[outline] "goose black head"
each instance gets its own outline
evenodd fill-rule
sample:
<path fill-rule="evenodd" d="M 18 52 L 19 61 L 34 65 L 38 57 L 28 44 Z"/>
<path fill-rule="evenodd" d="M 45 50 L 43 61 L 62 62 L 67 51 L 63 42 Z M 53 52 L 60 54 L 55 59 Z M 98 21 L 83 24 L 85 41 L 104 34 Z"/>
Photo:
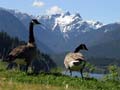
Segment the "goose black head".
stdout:
<path fill-rule="evenodd" d="M 35 24 L 34 25 L 38 24 L 42 24 L 36 19 L 32 19 L 31 23 Z"/>
<path fill-rule="evenodd" d="M 88 50 L 88 49 L 85 44 L 80 44 L 79 48 L 82 50 Z"/>
<path fill-rule="evenodd" d="M 81 50 L 88 50 L 85 44 L 81 44 L 75 49 L 74 53 L 75 51 L 75 53 L 80 51 Z"/>

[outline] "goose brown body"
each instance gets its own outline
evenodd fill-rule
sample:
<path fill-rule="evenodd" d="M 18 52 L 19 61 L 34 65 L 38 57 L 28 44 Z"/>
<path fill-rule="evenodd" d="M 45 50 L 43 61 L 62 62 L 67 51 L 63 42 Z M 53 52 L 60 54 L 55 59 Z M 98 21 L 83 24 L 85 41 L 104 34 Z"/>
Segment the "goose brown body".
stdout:
<path fill-rule="evenodd" d="M 81 50 L 79 49 L 84 50 L 88 50 L 85 45 L 80 45 L 80 46 L 76 48 L 74 52 L 71 52 L 66 55 L 64 61 L 65 68 L 70 71 L 71 76 L 72 75 L 72 71 L 80 71 L 82 77 L 83 79 L 83 75 L 82 72 L 85 66 L 86 62 L 85 58 L 83 54 L 79 52 Z"/>
<path fill-rule="evenodd" d="M 10 52 L 8 58 L 9 56 L 9 62 L 14 61 L 17 57 L 19 59 L 23 59 L 24 60 L 25 58 L 26 64 L 32 61 L 30 60 L 33 59 L 35 57 L 36 53 L 36 47 L 34 46 L 24 45 L 20 45 L 22 46 L 19 46 L 15 48 Z"/>
<path fill-rule="evenodd" d="M 68 53 L 65 58 L 64 63 L 65 66 L 68 70 L 69 68 L 73 71 L 79 71 L 81 67 L 81 65 L 79 64 L 75 66 L 74 63 L 78 63 L 82 61 L 86 61 L 85 60 L 83 56 L 83 54 L 79 53 Z"/>

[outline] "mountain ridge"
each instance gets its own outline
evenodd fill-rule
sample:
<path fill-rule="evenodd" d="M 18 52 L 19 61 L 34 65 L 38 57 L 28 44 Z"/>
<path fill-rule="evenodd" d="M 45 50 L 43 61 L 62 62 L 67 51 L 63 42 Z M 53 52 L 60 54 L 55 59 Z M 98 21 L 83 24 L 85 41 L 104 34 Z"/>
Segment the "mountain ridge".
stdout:
<path fill-rule="evenodd" d="M 37 27 L 35 27 L 35 35 L 38 41 L 39 42 L 39 41 L 48 47 L 43 49 L 46 49 L 45 52 L 49 52 L 50 54 L 52 50 L 55 53 L 60 53 L 64 52 L 73 51 L 75 47 L 79 45 L 81 43 L 85 43 L 88 47 L 93 49 L 100 48 L 100 46 L 104 46 L 104 43 L 106 46 L 102 48 L 104 49 L 102 50 L 110 51 L 104 48 L 106 48 L 109 44 L 106 43 L 110 43 L 114 43 L 119 41 L 120 37 L 120 23 L 103 24 L 101 22 L 97 21 L 88 20 L 84 20 L 79 13 L 73 14 L 72 14 L 68 11 L 64 13 L 60 14 L 46 15 L 42 15 L 38 17 L 33 16 L 28 14 L 19 12 L 15 12 L 14 10 L 6 10 L 15 16 L 23 24 L 26 28 L 26 32 L 28 29 L 29 21 L 33 18 L 37 18 L 42 24 L 41 26 Z M 116 49 L 119 45 L 119 42 L 117 46 Z M 94 53 L 95 53 L 98 51 L 96 50 Z M 47 49 L 50 49 L 50 50 L 47 51 Z M 110 47 L 112 47 L 112 44 L 111 45 Z M 108 52 L 109 53 L 108 51 L 106 54 L 106 56 Z M 113 56 L 115 56 L 114 53 Z M 113 49 L 115 48 L 114 46 Z M 37 44 L 39 45 L 41 44 Z M 102 53 L 101 51 L 100 53 Z M 98 54 L 97 56 L 99 56 Z M 109 54 L 108 55 L 109 57 Z"/>

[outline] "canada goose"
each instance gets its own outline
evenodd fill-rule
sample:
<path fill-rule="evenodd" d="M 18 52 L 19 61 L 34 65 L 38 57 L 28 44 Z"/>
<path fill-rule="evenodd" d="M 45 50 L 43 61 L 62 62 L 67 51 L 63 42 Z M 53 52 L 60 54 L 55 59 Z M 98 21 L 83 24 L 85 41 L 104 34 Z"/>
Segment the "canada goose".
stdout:
<path fill-rule="evenodd" d="M 69 70 L 70 72 L 71 77 L 72 75 L 72 71 L 80 71 L 81 76 L 83 79 L 83 73 L 82 73 L 86 63 L 86 61 L 82 53 L 78 52 L 81 50 L 88 50 L 85 44 L 80 44 L 75 50 L 74 52 L 68 53 L 65 57 L 64 62 L 65 68 L 66 66 L 66 71 Z"/>
<path fill-rule="evenodd" d="M 36 56 L 37 54 L 37 50 L 34 37 L 33 28 L 34 25 L 40 24 L 36 19 L 32 19 L 29 26 L 29 40 L 27 44 L 25 45 L 21 45 L 15 48 L 11 51 L 7 57 L 7 60 L 5 61 L 12 63 L 10 62 L 14 62 L 18 64 L 19 66 L 21 64 L 26 65 L 26 73 L 28 69 L 28 65 L 29 67 L 32 61 Z"/>

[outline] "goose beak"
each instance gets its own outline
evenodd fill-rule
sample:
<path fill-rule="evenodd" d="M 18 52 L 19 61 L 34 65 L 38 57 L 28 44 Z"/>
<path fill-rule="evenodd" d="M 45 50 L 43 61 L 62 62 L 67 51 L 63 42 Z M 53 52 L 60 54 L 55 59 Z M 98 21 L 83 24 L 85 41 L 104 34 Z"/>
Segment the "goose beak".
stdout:
<path fill-rule="evenodd" d="M 87 47 L 86 50 L 88 51 Z"/>
<path fill-rule="evenodd" d="M 84 50 L 87 50 L 88 52 L 88 49 L 85 45 Z"/>
<path fill-rule="evenodd" d="M 42 24 L 40 22 L 36 22 L 36 24 Z"/>

